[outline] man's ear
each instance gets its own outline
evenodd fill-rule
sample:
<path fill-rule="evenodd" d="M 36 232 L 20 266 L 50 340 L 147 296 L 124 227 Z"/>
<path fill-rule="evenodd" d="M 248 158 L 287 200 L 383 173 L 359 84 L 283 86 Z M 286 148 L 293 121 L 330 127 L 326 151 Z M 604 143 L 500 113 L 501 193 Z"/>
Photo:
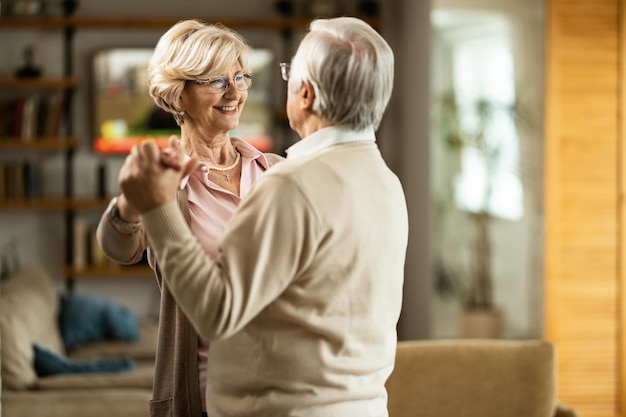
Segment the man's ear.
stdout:
<path fill-rule="evenodd" d="M 315 91 L 311 83 L 307 82 L 302 82 L 299 93 L 299 100 L 302 108 L 307 110 L 311 110 L 315 99 Z"/>

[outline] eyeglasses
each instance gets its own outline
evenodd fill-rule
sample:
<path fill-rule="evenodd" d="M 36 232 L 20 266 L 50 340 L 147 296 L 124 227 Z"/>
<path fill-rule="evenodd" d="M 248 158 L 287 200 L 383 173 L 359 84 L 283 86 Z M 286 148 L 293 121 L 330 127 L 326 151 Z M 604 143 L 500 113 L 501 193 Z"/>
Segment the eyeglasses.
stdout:
<path fill-rule="evenodd" d="M 279 66 L 280 66 L 280 70 L 281 76 L 284 81 L 288 81 L 290 77 L 290 64 L 288 63 L 280 63 Z"/>
<path fill-rule="evenodd" d="M 242 73 L 236 75 L 232 78 L 224 77 L 225 76 L 214 77 L 208 80 L 193 80 L 197 83 L 207 87 L 211 93 L 221 93 L 225 91 L 229 88 L 231 79 L 236 89 L 240 91 L 244 91 L 250 88 L 252 81 L 252 75 L 248 73 Z"/>

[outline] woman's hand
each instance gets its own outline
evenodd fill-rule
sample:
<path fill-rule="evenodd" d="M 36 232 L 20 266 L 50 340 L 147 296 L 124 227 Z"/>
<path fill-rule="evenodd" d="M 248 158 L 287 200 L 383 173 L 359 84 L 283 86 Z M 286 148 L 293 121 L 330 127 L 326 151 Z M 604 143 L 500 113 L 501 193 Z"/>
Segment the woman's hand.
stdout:
<path fill-rule="evenodd" d="M 166 167 L 171 168 L 179 172 L 182 168 L 179 163 L 178 152 L 177 154 L 176 150 L 171 146 L 164 148 L 161 152 L 161 163 Z M 179 144 L 179 139 L 175 136 L 170 136 L 169 140 L 170 146 L 174 141 Z"/>
<path fill-rule="evenodd" d="M 176 192 L 183 177 L 189 174 L 198 167 L 198 161 L 193 158 L 185 163 L 183 150 L 174 136 L 170 141 L 170 146 L 164 156 L 154 140 L 147 140 L 132 148 L 121 169 L 118 178 L 119 184 L 128 202 L 141 213 L 145 212 L 176 198 Z"/>

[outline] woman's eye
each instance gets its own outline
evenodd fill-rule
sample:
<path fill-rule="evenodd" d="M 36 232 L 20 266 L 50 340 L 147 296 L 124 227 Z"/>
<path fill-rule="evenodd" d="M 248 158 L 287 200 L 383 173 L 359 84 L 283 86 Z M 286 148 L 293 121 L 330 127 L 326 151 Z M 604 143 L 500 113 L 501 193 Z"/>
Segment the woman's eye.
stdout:
<path fill-rule="evenodd" d="M 211 87 L 216 88 L 223 89 L 227 87 L 228 85 L 228 80 L 225 78 L 220 78 L 212 80 L 211 79 L 210 85 Z"/>

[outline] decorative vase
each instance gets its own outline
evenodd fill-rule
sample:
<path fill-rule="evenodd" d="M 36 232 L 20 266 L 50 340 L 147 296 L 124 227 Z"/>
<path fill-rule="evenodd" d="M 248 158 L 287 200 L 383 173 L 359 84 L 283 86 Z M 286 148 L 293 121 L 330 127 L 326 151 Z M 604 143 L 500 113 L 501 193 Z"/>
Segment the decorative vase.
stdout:
<path fill-rule="evenodd" d="M 501 311 L 493 309 L 495 310 L 462 310 L 460 319 L 461 323 L 460 330 L 460 336 L 463 338 L 481 338 L 492 339 L 501 337 L 502 319 Z"/>

